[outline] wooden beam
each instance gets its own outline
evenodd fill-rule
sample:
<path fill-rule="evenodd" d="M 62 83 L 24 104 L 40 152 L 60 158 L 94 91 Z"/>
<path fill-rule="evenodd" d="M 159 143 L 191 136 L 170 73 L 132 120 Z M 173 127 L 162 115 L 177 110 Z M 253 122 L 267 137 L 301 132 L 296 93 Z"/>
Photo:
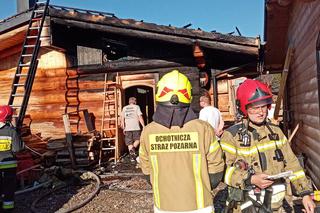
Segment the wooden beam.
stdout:
<path fill-rule="evenodd" d="M 200 47 L 217 50 L 242 54 L 258 56 L 258 46 L 248 46 L 236 44 L 227 43 L 216 41 L 200 39 L 197 39 L 186 37 L 174 35 L 168 35 L 162 34 L 155 32 L 142 31 L 140 30 L 117 27 L 85 22 L 73 20 L 62 19 L 56 18 L 52 18 L 52 21 L 55 23 L 68 26 L 82 28 L 88 30 L 93 30 L 100 31 L 112 34 L 143 39 L 158 40 L 158 41 L 171 43 L 190 46 L 192 47 L 196 41 Z"/>
<path fill-rule="evenodd" d="M 64 129 L 65 127 L 66 141 L 67 145 L 70 156 L 71 164 L 72 168 L 75 169 L 76 167 L 76 162 L 74 150 L 72 142 L 72 138 L 70 122 L 69 118 L 70 117 L 66 114 L 63 115 Z"/>
<path fill-rule="evenodd" d="M 163 60 L 147 59 L 148 60 L 142 59 L 135 59 L 137 60 L 118 61 L 114 61 L 101 65 L 92 65 L 82 66 L 78 68 L 78 75 L 94 74 L 110 72 L 132 71 L 144 70 L 162 68 L 176 67 L 180 67 L 194 64 L 190 61 L 185 59 L 180 59 L 180 62 L 175 62 Z"/>
<path fill-rule="evenodd" d="M 16 45 L 9 48 L 10 49 L 5 49 L 4 51 L 0 51 L 0 59 L 2 59 L 16 54 L 21 53 L 22 49 L 22 43 L 20 43 Z"/>
<path fill-rule="evenodd" d="M 213 91 L 214 107 L 218 108 L 218 83 L 217 79 L 216 74 L 217 71 L 213 69 L 211 71 L 212 75 Z"/>
<path fill-rule="evenodd" d="M 286 83 L 287 78 L 290 65 L 292 56 L 293 56 L 293 48 L 289 46 L 287 52 L 284 66 L 282 74 L 282 77 L 280 82 L 280 86 L 276 103 L 274 114 L 274 119 L 277 120 L 279 116 L 279 113 L 282 101 L 284 94 Z"/>

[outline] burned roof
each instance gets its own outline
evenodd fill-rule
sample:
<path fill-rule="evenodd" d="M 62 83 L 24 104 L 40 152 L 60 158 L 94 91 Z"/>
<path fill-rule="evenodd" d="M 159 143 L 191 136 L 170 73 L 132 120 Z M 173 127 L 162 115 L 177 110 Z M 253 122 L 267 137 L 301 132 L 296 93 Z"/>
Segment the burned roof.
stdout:
<path fill-rule="evenodd" d="M 185 57 L 187 51 L 188 57 L 192 57 L 192 49 L 196 43 L 204 50 L 207 59 L 215 66 L 221 69 L 257 61 L 259 56 L 260 38 L 254 38 L 217 33 L 218 32 L 206 32 L 200 29 L 181 28 L 170 26 L 159 25 L 131 19 L 121 19 L 110 13 L 66 7 L 50 5 L 48 14 L 52 36 L 51 37 L 51 45 L 64 49 L 68 45 L 77 40 L 77 45 L 84 42 L 83 46 L 90 45 L 94 47 L 105 45 L 105 41 L 115 43 L 119 46 L 123 46 L 130 50 L 131 56 L 138 57 L 144 57 L 152 59 L 158 59 L 178 57 Z M 26 25 L 30 18 L 31 11 L 27 11 L 4 20 L 0 22 L 0 41 L 2 35 L 13 30 Z M 0 51 L 8 47 L 8 45 L 0 46 Z M 158 49 L 157 55 L 154 55 L 154 48 Z M 79 41 L 80 36 L 87 41 Z M 14 40 L 7 35 L 5 39 Z"/>
<path fill-rule="evenodd" d="M 148 23 L 141 21 L 137 21 L 133 19 L 121 19 L 110 13 L 88 10 L 59 6 L 53 5 L 49 5 L 49 16 L 52 18 L 61 18 L 70 21 L 66 23 L 74 23 L 76 26 L 76 21 L 83 21 L 83 22 L 99 24 L 130 30 L 134 30 L 161 34 L 171 36 L 175 36 L 189 38 L 196 40 L 199 39 L 211 41 L 214 41 L 232 44 L 237 44 L 247 46 L 257 47 L 259 44 L 258 38 L 252 38 L 219 33 L 215 32 L 206 32 L 200 29 L 194 29 L 180 28 L 171 26 L 167 26 L 159 25 L 152 23 Z M 0 32 L 1 34 L 26 22 L 29 20 L 31 11 L 30 10 L 24 12 L 5 19 L 0 22 Z"/>

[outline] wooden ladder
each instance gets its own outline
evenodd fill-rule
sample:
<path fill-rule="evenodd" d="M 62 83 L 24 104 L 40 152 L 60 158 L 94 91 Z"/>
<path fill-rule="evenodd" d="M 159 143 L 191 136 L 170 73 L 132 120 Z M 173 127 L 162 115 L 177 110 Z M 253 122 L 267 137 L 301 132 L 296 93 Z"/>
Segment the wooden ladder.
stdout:
<path fill-rule="evenodd" d="M 101 165 L 105 152 L 113 153 L 114 157 L 114 162 L 117 163 L 118 153 L 118 120 L 119 114 L 118 110 L 119 92 L 120 94 L 119 88 L 119 84 L 116 82 L 108 82 L 107 78 L 107 74 L 105 74 L 104 93 L 103 107 L 101 125 L 101 132 L 100 130 L 101 135 L 100 146 L 99 161 L 99 165 Z"/>
<path fill-rule="evenodd" d="M 15 109 L 19 110 L 19 114 L 13 117 L 17 118 L 16 122 L 16 126 L 18 129 L 22 127 L 23 121 L 27 108 L 30 95 L 38 64 L 38 55 L 40 47 L 40 41 L 41 33 L 45 20 L 46 15 L 48 10 L 49 0 L 42 2 L 37 2 L 33 8 L 28 26 L 27 31 L 23 44 L 16 71 L 13 80 L 11 92 L 9 99 L 8 104 Z"/>

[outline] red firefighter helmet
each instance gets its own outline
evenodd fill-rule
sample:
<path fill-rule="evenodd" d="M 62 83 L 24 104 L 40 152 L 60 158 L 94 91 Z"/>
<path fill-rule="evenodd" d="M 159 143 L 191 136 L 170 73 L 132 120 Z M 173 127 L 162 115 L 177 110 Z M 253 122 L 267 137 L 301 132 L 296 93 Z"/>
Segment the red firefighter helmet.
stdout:
<path fill-rule="evenodd" d="M 236 97 L 237 95 L 237 104 L 241 113 L 245 116 L 247 116 L 247 107 L 250 105 L 257 105 L 264 104 L 268 105 L 269 109 L 272 103 L 272 94 L 270 90 L 267 85 L 257 80 L 247 79 L 243 82 L 243 83 L 238 86 Z"/>
<path fill-rule="evenodd" d="M 13 113 L 13 108 L 7 105 L 3 105 L 1 106 L 0 107 L 0 122 L 3 122 L 10 121 L 12 117 Z"/>

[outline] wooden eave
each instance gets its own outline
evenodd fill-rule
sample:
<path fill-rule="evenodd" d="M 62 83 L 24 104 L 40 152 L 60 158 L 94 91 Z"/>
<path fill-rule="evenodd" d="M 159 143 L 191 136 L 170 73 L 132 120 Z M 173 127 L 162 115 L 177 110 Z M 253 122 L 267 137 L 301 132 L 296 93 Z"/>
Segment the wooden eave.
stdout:
<path fill-rule="evenodd" d="M 274 1 L 268 1 L 266 0 L 265 5 L 265 24 L 264 35 L 266 43 L 265 48 L 265 63 L 266 69 L 271 70 L 278 69 L 276 70 L 282 69 L 286 53 L 287 45 L 287 34 L 289 21 L 289 17 L 290 5 L 284 6 L 280 6 L 278 2 Z"/>
<path fill-rule="evenodd" d="M 4 34 L 6 32 L 11 31 L 11 30 L 19 27 L 23 25 L 29 21 L 31 16 L 31 12 L 32 11 L 28 10 L 27 11 L 20 13 L 6 19 L 0 21 L 0 35 Z"/>
<path fill-rule="evenodd" d="M 257 47 L 259 43 L 258 38 L 253 38 L 223 34 L 218 33 L 214 32 L 211 33 L 200 30 L 181 28 L 171 26 L 167 26 L 159 25 L 151 23 L 147 23 L 130 19 L 119 19 L 119 18 L 101 15 L 91 15 L 90 13 L 86 13 L 78 12 L 74 10 L 69 10 L 57 9 L 54 7 L 50 7 L 49 14 L 51 17 L 55 17 L 64 19 L 69 20 L 74 20 L 91 23 L 100 24 L 126 29 L 142 31 L 167 35 L 172 35 L 191 38 L 196 39 L 200 39 L 216 41 L 227 43 L 236 44 L 247 46 Z M 128 30 L 128 35 L 130 32 Z"/>

